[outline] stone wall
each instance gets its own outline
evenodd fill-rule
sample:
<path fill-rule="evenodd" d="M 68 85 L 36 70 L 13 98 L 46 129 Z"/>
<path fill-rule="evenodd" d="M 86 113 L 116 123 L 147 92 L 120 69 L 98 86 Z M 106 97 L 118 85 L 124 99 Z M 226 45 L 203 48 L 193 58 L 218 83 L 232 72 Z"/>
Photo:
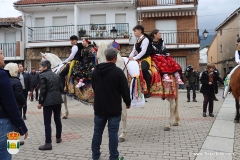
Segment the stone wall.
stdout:
<path fill-rule="evenodd" d="M 41 56 L 41 52 L 43 53 L 47 52 L 47 48 L 45 47 L 43 48 L 28 48 L 26 51 L 26 66 L 29 70 L 31 66 L 31 60 L 38 60 L 40 61 L 42 57 Z M 59 57 L 61 58 L 65 58 L 69 57 L 69 56 L 71 52 L 71 47 L 49 47 L 49 52 L 55 54 Z M 124 44 L 120 45 L 120 50 L 121 56 L 129 56 L 133 48 L 133 45 L 122 45 Z"/>

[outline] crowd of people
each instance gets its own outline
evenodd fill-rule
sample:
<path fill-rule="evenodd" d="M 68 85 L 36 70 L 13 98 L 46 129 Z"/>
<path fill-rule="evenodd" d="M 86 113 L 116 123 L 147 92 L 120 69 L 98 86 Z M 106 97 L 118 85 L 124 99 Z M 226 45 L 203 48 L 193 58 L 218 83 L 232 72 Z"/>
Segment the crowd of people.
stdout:
<path fill-rule="evenodd" d="M 0 137 L 0 153 L 3 159 L 11 159 L 11 155 L 7 151 L 7 138 L 6 134 L 12 131 L 19 132 L 26 139 L 28 136 L 28 130 L 24 122 L 28 118 L 26 117 L 27 109 L 27 99 L 29 91 L 30 99 L 33 102 L 33 92 L 35 92 L 35 98 L 38 103 L 37 109 L 43 109 L 43 114 L 45 130 L 45 143 L 39 147 L 39 150 L 52 150 L 52 144 L 51 121 L 52 113 L 54 116 L 54 120 L 56 128 L 56 143 L 60 143 L 62 140 L 61 136 L 62 132 L 62 125 L 60 117 L 62 100 L 61 94 L 64 93 L 65 77 L 69 75 L 77 77 L 82 80 L 91 79 L 94 93 L 94 131 L 92 141 L 92 160 L 98 160 L 101 154 L 100 147 L 102 143 L 102 135 L 106 124 L 108 124 L 110 160 L 114 160 L 121 159 L 118 150 L 118 134 L 121 117 L 122 107 L 122 100 L 126 104 L 126 108 L 130 108 L 131 104 L 130 93 L 127 80 L 122 70 L 115 66 L 116 64 L 118 51 L 113 48 L 106 49 L 104 53 L 106 58 L 106 63 L 96 64 L 95 58 L 97 50 L 95 46 L 87 39 L 83 39 L 83 43 L 78 43 L 78 36 L 71 36 L 70 39 L 72 46 L 72 50 L 70 56 L 63 62 L 66 66 L 59 76 L 51 71 L 51 61 L 44 59 L 39 64 L 39 74 L 33 66 L 30 72 L 23 68 L 23 64 L 9 63 L 5 66 L 2 50 L 0 50 L 0 122 L 0 127 L 3 133 Z M 138 38 L 129 57 L 129 60 L 138 62 L 142 71 L 142 75 L 146 85 L 146 90 L 145 97 L 150 98 L 151 76 L 148 71 L 152 66 L 153 61 L 164 82 L 173 82 L 169 75 L 173 75 L 179 85 L 183 85 L 184 78 L 186 78 L 187 98 L 187 102 L 190 102 L 190 90 L 193 90 L 193 102 L 197 102 L 196 97 L 196 90 L 200 90 L 204 97 L 203 108 L 203 117 L 206 117 L 207 107 L 208 106 L 209 117 L 214 117 L 213 110 L 213 100 L 217 100 L 215 96 L 218 92 L 217 82 L 223 83 L 219 73 L 216 69 L 214 64 L 209 63 L 206 68 L 201 74 L 190 65 L 186 69 L 183 76 L 181 66 L 171 57 L 162 39 L 160 31 L 156 29 L 149 35 L 145 34 L 143 26 L 139 25 L 133 27 L 134 35 Z M 199 83 L 203 85 L 199 89 Z M 40 90 L 40 94 L 38 96 L 38 90 Z"/>

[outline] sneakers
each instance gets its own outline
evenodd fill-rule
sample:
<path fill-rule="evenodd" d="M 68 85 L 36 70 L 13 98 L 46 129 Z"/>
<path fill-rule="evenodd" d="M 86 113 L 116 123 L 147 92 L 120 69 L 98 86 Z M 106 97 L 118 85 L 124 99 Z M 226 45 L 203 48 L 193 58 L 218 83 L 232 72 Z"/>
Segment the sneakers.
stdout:
<path fill-rule="evenodd" d="M 214 117 L 214 114 L 213 113 L 209 113 L 210 118 L 211 117 Z"/>
<path fill-rule="evenodd" d="M 177 78 L 177 82 L 176 83 L 180 84 L 184 84 L 180 78 Z"/>
<path fill-rule="evenodd" d="M 60 143 L 62 140 L 63 139 L 60 138 L 56 139 L 56 143 Z"/>
<path fill-rule="evenodd" d="M 193 99 L 193 102 L 197 102 L 197 100 L 195 99 Z"/>
<path fill-rule="evenodd" d="M 203 112 L 203 117 L 206 117 L 206 112 Z"/>
<path fill-rule="evenodd" d="M 38 150 L 52 150 L 52 144 L 50 143 L 46 143 L 38 148 L 40 149 Z"/>
<path fill-rule="evenodd" d="M 164 77 L 163 81 L 168 82 L 173 82 L 169 77 L 167 74 L 164 74 L 163 78 Z"/>
<path fill-rule="evenodd" d="M 190 102 L 189 98 L 187 101 L 188 102 Z"/>

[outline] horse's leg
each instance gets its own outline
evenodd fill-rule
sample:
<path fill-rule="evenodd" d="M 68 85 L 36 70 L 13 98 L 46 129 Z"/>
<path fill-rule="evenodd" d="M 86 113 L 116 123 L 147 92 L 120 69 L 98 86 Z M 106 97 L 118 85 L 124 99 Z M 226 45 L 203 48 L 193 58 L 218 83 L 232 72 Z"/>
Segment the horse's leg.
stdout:
<path fill-rule="evenodd" d="M 178 105 L 178 99 L 179 98 L 175 99 L 175 105 L 174 116 L 174 120 L 175 120 L 173 124 L 173 126 L 178 126 L 179 125 L 178 122 L 180 120 L 179 116 L 178 107 L 179 103 Z"/>
<path fill-rule="evenodd" d="M 67 97 L 65 93 L 63 96 L 65 109 L 65 115 L 61 118 L 63 119 L 67 119 L 68 117 L 69 111 L 68 110 L 67 101 Z"/>
<path fill-rule="evenodd" d="M 237 98 L 235 98 L 236 108 L 236 116 L 234 120 L 234 123 L 239 123 L 239 117 L 240 119 L 239 110 L 239 97 Z"/>
<path fill-rule="evenodd" d="M 122 116 L 121 114 L 122 118 L 121 116 L 122 120 L 122 132 L 120 136 L 119 137 L 119 142 L 124 142 L 126 140 L 127 128 L 127 122 L 126 121 L 127 117 L 127 113 L 126 104 L 124 103 L 122 103 Z"/>
<path fill-rule="evenodd" d="M 172 122 L 173 124 L 173 119 L 175 108 L 175 103 L 174 99 L 166 99 L 169 101 L 170 105 L 170 114 L 169 123 L 164 127 L 164 131 L 169 131 L 171 128 Z"/>

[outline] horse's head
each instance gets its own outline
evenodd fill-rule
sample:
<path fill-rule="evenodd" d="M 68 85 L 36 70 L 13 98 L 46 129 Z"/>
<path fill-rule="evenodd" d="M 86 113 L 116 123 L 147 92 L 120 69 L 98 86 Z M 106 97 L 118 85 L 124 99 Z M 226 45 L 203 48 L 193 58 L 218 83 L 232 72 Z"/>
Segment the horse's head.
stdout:
<path fill-rule="evenodd" d="M 97 56 L 98 62 L 99 63 L 101 63 L 106 62 L 106 58 L 104 52 L 105 50 L 111 46 L 112 42 L 109 43 L 103 42 L 98 43 L 100 44 L 96 43 L 96 45 L 98 48 Z"/>
<path fill-rule="evenodd" d="M 42 56 L 42 60 L 46 59 L 46 53 L 44 53 L 40 52 Z"/>
<path fill-rule="evenodd" d="M 49 53 L 41 53 L 42 57 L 42 61 L 43 60 L 45 59 L 50 61 L 51 63 L 51 68 L 55 68 L 61 64 L 62 64 L 62 60 L 57 56 L 55 54 Z"/>

